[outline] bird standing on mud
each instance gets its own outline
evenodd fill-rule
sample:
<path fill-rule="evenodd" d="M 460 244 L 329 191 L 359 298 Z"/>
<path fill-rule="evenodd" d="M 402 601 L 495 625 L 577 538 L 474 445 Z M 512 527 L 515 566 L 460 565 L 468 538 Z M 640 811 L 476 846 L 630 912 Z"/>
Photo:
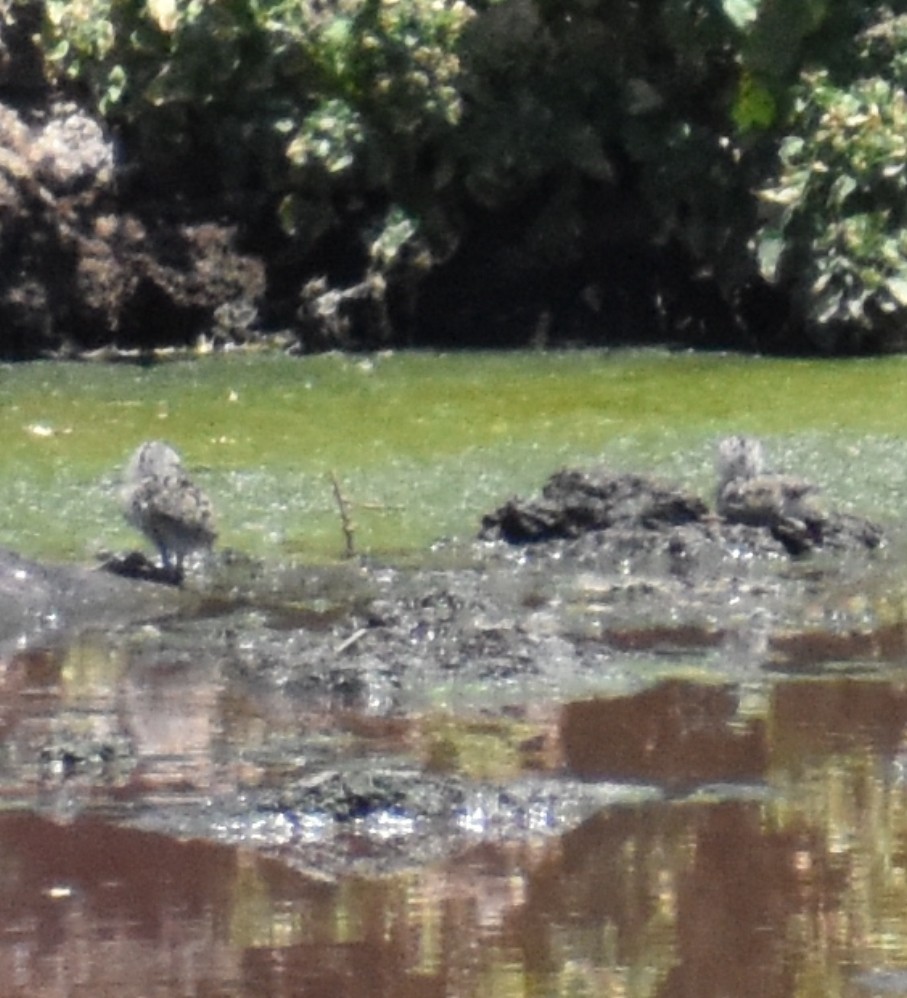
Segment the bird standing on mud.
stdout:
<path fill-rule="evenodd" d="M 127 464 L 122 495 L 125 518 L 154 543 L 160 553 L 163 569 L 181 576 L 184 557 L 194 551 L 210 548 L 216 538 L 212 506 L 206 494 L 193 484 L 184 469 L 179 454 L 167 444 L 160 441 L 149 441 L 140 445 Z"/>
<path fill-rule="evenodd" d="M 819 490 L 814 484 L 795 476 L 765 471 L 762 445 L 757 439 L 734 435 L 719 442 L 716 459 L 717 485 L 716 508 L 719 515 L 729 522 L 767 528 L 793 553 L 800 553 L 820 542 L 828 516 L 819 498 Z"/>
<path fill-rule="evenodd" d="M 738 435 L 722 439 L 718 444 L 715 463 L 717 476 L 717 485 L 716 506 L 720 515 L 725 515 L 722 507 L 726 501 L 726 493 L 731 483 L 752 480 L 763 474 L 765 467 L 764 451 L 761 442 L 755 438 Z"/>

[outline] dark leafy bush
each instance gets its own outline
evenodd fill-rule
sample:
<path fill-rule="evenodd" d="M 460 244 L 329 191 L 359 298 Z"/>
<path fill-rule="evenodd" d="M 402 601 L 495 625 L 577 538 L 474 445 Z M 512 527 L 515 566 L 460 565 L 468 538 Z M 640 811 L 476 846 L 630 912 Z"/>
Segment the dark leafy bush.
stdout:
<path fill-rule="evenodd" d="M 893 335 L 907 306 L 907 251 L 903 237 L 906 30 L 893 10 L 852 0 L 381 0 L 46 0 L 45 52 L 53 71 L 88 88 L 144 174 L 166 191 L 191 182 L 228 202 L 260 204 L 304 254 L 356 211 L 365 260 L 389 268 L 405 247 L 428 246 L 435 261 L 449 258 L 474 229 L 476 218 L 519 210 L 519 225 L 503 255 L 520 278 L 573 266 L 604 296 L 622 291 L 607 272 L 629 247 L 641 247 L 712 283 L 731 310 L 743 289 L 761 281 L 789 293 L 815 341 L 830 349 L 864 347 Z M 644 293 L 663 303 L 663 292 L 652 282 Z"/>
<path fill-rule="evenodd" d="M 768 280 L 790 287 L 816 341 L 827 350 L 905 347 L 907 343 L 907 118 L 907 19 L 886 17 L 860 37 L 862 61 L 870 69 L 881 41 L 886 48 L 885 75 L 858 76 L 839 84 L 827 69 L 804 70 L 798 85 L 788 133 L 780 143 L 779 169 L 760 193 L 766 208 L 757 243 L 762 272 Z"/>
<path fill-rule="evenodd" d="M 312 242 L 335 222 L 330 195 L 339 188 L 394 190 L 433 134 L 451 128 L 460 117 L 460 97 L 454 84 L 460 67 L 455 50 L 462 29 L 474 13 L 462 0 L 337 0 L 328 3 L 317 0 L 149 0 L 46 0 L 45 52 L 52 71 L 88 86 L 103 114 L 123 132 L 127 144 L 146 172 L 169 184 L 194 176 L 230 195 L 258 184 L 275 202 L 286 230 Z"/>

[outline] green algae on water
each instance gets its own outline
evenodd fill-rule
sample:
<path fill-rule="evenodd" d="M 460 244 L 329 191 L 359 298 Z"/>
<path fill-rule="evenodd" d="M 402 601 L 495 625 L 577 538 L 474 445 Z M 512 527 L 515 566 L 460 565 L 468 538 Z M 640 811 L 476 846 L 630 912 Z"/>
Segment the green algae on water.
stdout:
<path fill-rule="evenodd" d="M 130 452 L 143 439 L 163 438 L 181 450 L 187 467 L 216 502 L 221 543 L 257 556 L 322 560 L 342 556 L 344 542 L 330 478 L 333 472 L 351 506 L 357 550 L 387 557 L 418 552 L 440 537 L 472 537 L 482 515 L 511 495 L 535 492 L 551 472 L 565 465 L 605 462 L 616 469 L 654 472 L 707 493 L 710 486 L 715 439 L 733 431 L 763 435 L 774 466 L 816 479 L 834 500 L 873 516 L 896 517 L 907 485 L 907 359 L 783 360 L 728 355 L 627 351 L 344 355 L 292 358 L 269 355 L 226 355 L 140 366 L 46 362 L 0 367 L 0 543 L 32 556 L 90 560 L 98 551 L 142 546 L 120 516 L 117 479 Z"/>

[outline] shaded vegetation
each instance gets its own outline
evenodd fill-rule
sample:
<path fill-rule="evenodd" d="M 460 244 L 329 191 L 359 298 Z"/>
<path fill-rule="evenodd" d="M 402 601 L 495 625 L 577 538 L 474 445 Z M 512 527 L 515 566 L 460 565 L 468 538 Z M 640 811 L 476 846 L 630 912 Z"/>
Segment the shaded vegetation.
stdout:
<path fill-rule="evenodd" d="M 264 323 L 295 330 L 304 349 L 414 342 L 496 345 L 512 343 L 658 341 L 839 352 L 900 349 L 907 293 L 906 242 L 901 235 L 907 31 L 898 5 L 792 0 L 320 0 L 232 0 L 211 4 L 193 0 L 46 0 L 42 45 L 50 73 L 83 89 L 121 138 L 130 195 L 171 211 L 224 212 L 243 223 L 246 242 L 268 261 Z"/>

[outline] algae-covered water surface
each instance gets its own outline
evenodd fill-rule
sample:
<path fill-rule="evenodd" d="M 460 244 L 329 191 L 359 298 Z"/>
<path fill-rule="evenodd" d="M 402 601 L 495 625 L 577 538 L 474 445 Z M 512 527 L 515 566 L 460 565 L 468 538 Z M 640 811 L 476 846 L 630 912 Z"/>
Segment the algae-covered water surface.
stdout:
<path fill-rule="evenodd" d="M 150 366 L 41 363 L 0 367 L 0 543 L 29 555 L 77 560 L 139 543 L 120 519 L 117 492 L 119 471 L 138 441 L 163 438 L 180 448 L 189 467 L 217 504 L 222 544 L 263 556 L 332 559 L 344 548 L 330 477 L 333 472 L 352 505 L 358 550 L 384 556 L 417 552 L 437 538 L 474 536 L 481 516 L 512 494 L 535 491 L 558 466 L 604 461 L 621 470 L 656 472 L 707 492 L 715 438 L 736 431 L 763 435 L 774 464 L 820 481 L 834 500 L 882 518 L 894 518 L 907 485 L 907 361 L 901 358 L 846 361 L 784 360 L 644 351 L 594 352 L 564 353 L 402 354 L 289 358 L 270 355 L 218 356 L 161 362 Z"/>

